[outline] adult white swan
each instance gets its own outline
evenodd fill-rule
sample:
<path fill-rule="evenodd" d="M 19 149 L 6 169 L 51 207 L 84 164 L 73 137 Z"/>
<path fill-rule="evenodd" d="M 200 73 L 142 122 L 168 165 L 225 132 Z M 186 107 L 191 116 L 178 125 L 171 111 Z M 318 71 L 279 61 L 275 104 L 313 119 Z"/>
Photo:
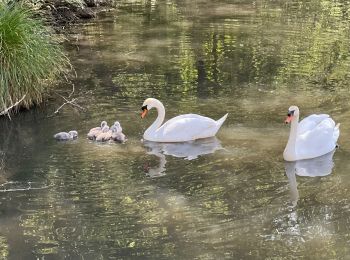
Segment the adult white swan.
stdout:
<path fill-rule="evenodd" d="M 224 115 L 223 117 L 216 121 L 210 118 L 202 116 L 195 114 L 190 114 L 180 115 L 173 118 L 169 120 L 162 125 L 165 115 L 165 110 L 163 104 L 158 100 L 154 98 L 149 98 L 144 101 L 142 108 L 141 118 L 144 118 L 149 110 L 153 108 L 156 108 L 158 112 L 158 116 L 154 123 L 146 130 L 143 136 L 145 140 L 157 142 L 182 142 L 215 136 L 217 132 L 226 119 L 228 114 Z"/>
<path fill-rule="evenodd" d="M 339 124 L 335 125 L 335 122 L 326 114 L 322 114 L 318 115 L 314 114 L 304 118 L 299 124 L 299 108 L 296 106 L 291 106 L 288 111 L 288 115 L 285 121 L 286 125 L 291 122 L 291 128 L 288 142 L 284 151 L 283 156 L 286 161 L 293 161 L 314 158 L 328 153 L 335 149 L 340 132 L 339 131 Z"/>

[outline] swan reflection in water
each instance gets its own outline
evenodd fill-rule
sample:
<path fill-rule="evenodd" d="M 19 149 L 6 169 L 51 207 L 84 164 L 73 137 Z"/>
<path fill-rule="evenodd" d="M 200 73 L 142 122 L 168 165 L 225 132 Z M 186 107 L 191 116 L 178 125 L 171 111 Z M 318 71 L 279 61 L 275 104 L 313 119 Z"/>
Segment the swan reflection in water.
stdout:
<path fill-rule="evenodd" d="M 299 198 L 299 193 L 297 188 L 296 175 L 300 176 L 313 177 L 320 177 L 329 175 L 332 171 L 334 165 L 333 161 L 333 157 L 335 150 L 332 151 L 332 152 L 316 158 L 291 162 L 285 162 L 285 166 L 286 174 L 288 178 L 291 192 L 291 201 L 293 206 L 296 206 L 297 202 Z"/>
<path fill-rule="evenodd" d="M 215 137 L 201 139 L 189 142 L 175 143 L 165 143 L 153 142 L 144 140 L 143 142 L 145 147 L 149 150 L 146 154 L 155 155 L 160 159 L 159 166 L 146 169 L 147 173 L 150 177 L 157 177 L 165 175 L 166 155 L 173 156 L 179 158 L 183 158 L 186 160 L 192 160 L 198 158 L 199 156 L 213 153 L 218 150 L 223 149 L 219 140 Z"/>

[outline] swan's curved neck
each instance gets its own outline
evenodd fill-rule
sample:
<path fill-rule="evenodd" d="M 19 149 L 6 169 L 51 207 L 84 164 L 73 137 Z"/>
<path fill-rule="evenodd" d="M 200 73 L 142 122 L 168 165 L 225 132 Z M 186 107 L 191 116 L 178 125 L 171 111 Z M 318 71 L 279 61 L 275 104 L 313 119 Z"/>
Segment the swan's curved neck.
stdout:
<path fill-rule="evenodd" d="M 289 160 L 295 160 L 296 156 L 296 143 L 297 133 L 299 121 L 299 115 L 296 115 L 291 122 L 291 126 L 289 138 L 284 153 L 286 158 L 287 156 Z"/>
<path fill-rule="evenodd" d="M 165 109 L 163 105 L 160 101 L 156 100 L 152 105 L 152 107 L 154 107 L 157 109 L 158 115 L 156 119 L 153 123 L 145 132 L 144 136 L 148 136 L 154 133 L 162 124 L 164 120 L 165 116 Z"/>

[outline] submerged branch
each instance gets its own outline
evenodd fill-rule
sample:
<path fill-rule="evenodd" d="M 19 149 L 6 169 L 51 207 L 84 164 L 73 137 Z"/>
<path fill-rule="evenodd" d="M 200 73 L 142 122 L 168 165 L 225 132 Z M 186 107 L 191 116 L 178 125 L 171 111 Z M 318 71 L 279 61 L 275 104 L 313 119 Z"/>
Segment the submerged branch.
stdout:
<path fill-rule="evenodd" d="M 59 107 L 56 110 L 53 114 L 48 117 L 52 117 L 58 113 L 64 106 L 68 104 L 79 109 L 83 111 L 86 109 L 75 102 L 79 99 L 78 98 L 74 98 L 70 100 L 68 99 L 69 98 L 74 94 L 75 90 L 74 84 L 72 84 L 72 90 L 70 94 L 67 96 L 69 97 L 67 98 L 65 97 L 60 94 L 56 92 L 54 93 L 57 95 L 62 98 L 65 102 Z"/>
<path fill-rule="evenodd" d="M 23 97 L 11 106 L 7 108 L 5 108 L 1 113 L 0 111 L 0 116 L 7 114 L 11 120 L 10 114 L 9 116 L 9 113 L 12 109 L 17 107 L 25 98 L 27 94 L 26 94 L 24 95 L 23 96 Z"/>

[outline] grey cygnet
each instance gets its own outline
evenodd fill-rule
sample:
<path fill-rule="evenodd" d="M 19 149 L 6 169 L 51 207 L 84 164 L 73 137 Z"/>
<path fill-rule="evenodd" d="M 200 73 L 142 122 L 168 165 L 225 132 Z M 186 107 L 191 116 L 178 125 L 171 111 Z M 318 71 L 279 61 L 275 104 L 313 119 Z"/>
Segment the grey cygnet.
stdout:
<path fill-rule="evenodd" d="M 73 140 L 77 138 L 78 136 L 78 132 L 74 130 L 68 132 L 60 132 L 54 135 L 54 138 L 57 140 L 62 141 Z"/>

